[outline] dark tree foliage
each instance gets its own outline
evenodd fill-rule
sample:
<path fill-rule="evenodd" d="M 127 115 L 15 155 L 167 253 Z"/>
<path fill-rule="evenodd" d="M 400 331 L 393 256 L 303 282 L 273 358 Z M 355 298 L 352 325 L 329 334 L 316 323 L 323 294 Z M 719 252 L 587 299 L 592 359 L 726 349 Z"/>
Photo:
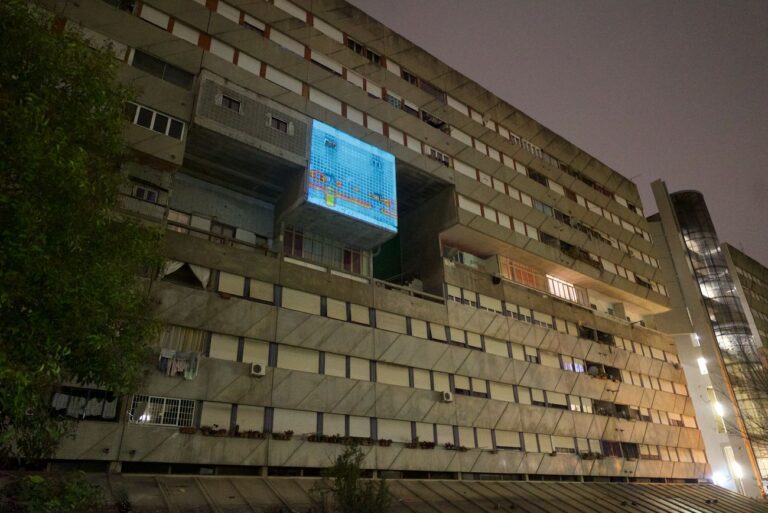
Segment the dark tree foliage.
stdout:
<path fill-rule="evenodd" d="M 365 480 L 361 479 L 361 466 L 365 456 L 359 446 L 348 446 L 343 453 L 336 458 L 333 465 L 324 472 L 324 477 L 332 479 L 331 489 L 335 506 L 334 511 L 341 513 L 388 513 L 391 508 L 391 498 L 385 481 Z"/>
<path fill-rule="evenodd" d="M 50 454 L 66 430 L 66 423 L 49 415 L 49 396 L 58 382 L 75 381 L 125 394 L 137 384 L 146 355 L 145 342 L 157 328 L 150 318 L 146 288 L 136 276 L 157 265 L 159 235 L 114 214 L 120 177 L 119 166 L 124 153 L 121 134 L 123 128 L 122 109 L 130 92 L 116 82 L 117 61 L 109 51 L 91 49 L 79 34 L 55 29 L 54 19 L 23 0 L 1 0 L 0 5 L 0 120 L 0 457 L 40 458 Z"/>
<path fill-rule="evenodd" d="M 83 474 L 68 475 L 47 477 L 39 475 L 14 475 L 9 478 L 10 482 L 0 490 L 0 511 L 10 513 L 103 513 L 107 511 L 102 491 L 99 487 L 89 483 Z"/>

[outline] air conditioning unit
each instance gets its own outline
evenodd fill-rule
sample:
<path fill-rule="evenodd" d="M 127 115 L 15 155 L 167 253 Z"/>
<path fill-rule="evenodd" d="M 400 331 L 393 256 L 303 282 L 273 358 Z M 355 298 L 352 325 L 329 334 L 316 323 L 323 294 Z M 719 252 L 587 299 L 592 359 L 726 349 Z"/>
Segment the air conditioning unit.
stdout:
<path fill-rule="evenodd" d="M 250 374 L 253 376 L 257 377 L 261 377 L 265 375 L 265 366 L 261 363 L 257 363 L 253 362 L 255 363 L 251 363 L 251 367 Z"/>
<path fill-rule="evenodd" d="M 448 391 L 443 391 L 441 397 L 442 401 L 448 403 L 453 402 L 454 398 L 454 396 L 452 392 Z"/>

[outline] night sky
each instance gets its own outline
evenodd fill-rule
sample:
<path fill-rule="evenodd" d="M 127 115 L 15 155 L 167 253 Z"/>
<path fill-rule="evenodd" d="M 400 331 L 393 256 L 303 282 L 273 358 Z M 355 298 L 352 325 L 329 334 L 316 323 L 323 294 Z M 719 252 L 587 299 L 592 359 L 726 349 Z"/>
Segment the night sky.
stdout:
<path fill-rule="evenodd" d="M 442 0 L 348 0 L 356 6 L 636 183 L 647 215 L 657 212 L 649 184 L 659 178 L 665 180 L 670 191 L 695 188 L 704 194 L 722 243 L 728 241 L 768 267 L 768 0 L 750 1 Z"/>

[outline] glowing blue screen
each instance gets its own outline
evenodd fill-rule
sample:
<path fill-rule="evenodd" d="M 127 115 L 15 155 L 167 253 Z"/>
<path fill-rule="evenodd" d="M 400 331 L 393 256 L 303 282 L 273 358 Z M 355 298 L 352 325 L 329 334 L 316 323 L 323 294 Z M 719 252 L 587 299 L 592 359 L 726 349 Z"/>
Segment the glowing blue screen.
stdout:
<path fill-rule="evenodd" d="M 393 232 L 397 231 L 396 174 L 394 155 L 364 142 L 322 122 L 313 119 L 310 151 L 309 168 L 307 175 L 307 196 L 309 202 Z"/>

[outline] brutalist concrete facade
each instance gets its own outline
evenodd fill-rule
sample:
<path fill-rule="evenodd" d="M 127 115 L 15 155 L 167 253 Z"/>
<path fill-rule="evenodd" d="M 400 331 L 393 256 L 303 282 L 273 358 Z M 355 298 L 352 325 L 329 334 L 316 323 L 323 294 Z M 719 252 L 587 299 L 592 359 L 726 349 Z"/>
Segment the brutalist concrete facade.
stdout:
<path fill-rule="evenodd" d="M 137 395 L 120 399 L 114 416 L 69 406 L 74 398 L 99 399 L 94 392 L 64 388 L 58 400 L 62 410 L 80 418 L 76 439 L 64 442 L 53 464 L 108 465 L 113 471 L 314 475 L 352 440 L 366 451 L 365 467 L 374 473 L 402 477 L 604 480 L 701 480 L 711 473 L 672 335 L 658 330 L 655 318 L 672 306 L 635 184 L 347 3 L 339 0 L 244 2 L 178 0 L 137 2 L 83 0 L 47 3 L 71 30 L 81 30 L 96 44 L 110 44 L 123 65 L 119 76 L 140 92 L 127 111 L 126 141 L 134 153 L 123 169 L 129 180 L 121 204 L 122 211 L 168 228 L 164 251 L 169 262 L 150 288 L 166 330 L 154 344 L 158 358 Z M 377 247 L 348 247 L 331 237 L 279 222 L 276 214 L 307 166 L 309 131 L 315 118 L 396 156 L 399 227 L 397 237 Z"/>

